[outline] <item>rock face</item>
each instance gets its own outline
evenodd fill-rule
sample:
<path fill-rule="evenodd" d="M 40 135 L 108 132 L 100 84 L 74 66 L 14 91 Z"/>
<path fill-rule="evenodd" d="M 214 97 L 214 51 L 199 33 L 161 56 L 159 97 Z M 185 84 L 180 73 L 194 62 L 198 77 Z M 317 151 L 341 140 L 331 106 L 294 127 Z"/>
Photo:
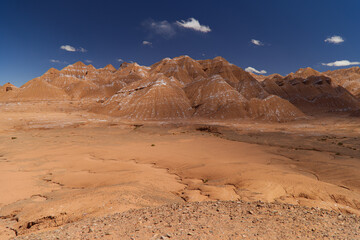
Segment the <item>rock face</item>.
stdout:
<path fill-rule="evenodd" d="M 168 78 L 162 74 L 158 74 L 150 78 L 137 81 L 125 87 L 103 104 L 100 110 L 101 113 L 132 119 L 151 120 L 165 120 L 183 118 L 187 118 L 191 116 L 193 111 L 189 101 L 181 87 L 181 84 L 173 77 Z"/>
<path fill-rule="evenodd" d="M 68 66 L 59 71 L 59 70 L 52 68 L 48 70 L 45 74 L 38 78 L 32 80 L 22 86 L 19 92 L 16 96 L 12 96 L 12 100 L 20 101 L 39 100 L 70 100 L 68 99 L 77 100 L 96 100 L 109 98 L 126 85 L 123 81 L 115 79 L 115 73 L 117 70 L 110 64 L 103 68 L 97 69 L 91 65 L 86 65 L 81 62 L 77 62 Z"/>
<path fill-rule="evenodd" d="M 250 118 L 274 121 L 285 121 L 304 117 L 303 111 L 313 114 L 326 111 L 357 111 L 360 107 L 359 100 L 350 93 L 357 93 L 359 68 L 322 73 L 310 68 L 301 69 L 284 77 L 278 74 L 273 74 L 267 77 L 249 73 L 220 57 L 212 59 L 198 61 L 186 56 L 182 56 L 171 59 L 166 58 L 148 67 L 141 66 L 136 63 L 123 63 L 118 70 L 111 65 L 98 69 L 93 66 L 78 62 L 59 70 L 51 68 L 43 75 L 28 82 L 18 89 L 10 86 L 0 88 L 0 101 L 67 100 L 80 100 L 87 103 L 94 112 L 131 119 L 152 120 L 195 118 L 210 119 L 227 119 Z M 347 75 L 347 80 L 340 80 L 341 75 Z"/>
<path fill-rule="evenodd" d="M 157 63 L 153 64 L 151 67 L 150 73 L 154 74 L 161 73 L 168 77 L 175 77 L 183 86 L 190 83 L 195 79 L 199 77 L 205 77 L 206 75 L 198 61 L 195 60 L 187 56 L 181 56 L 176 58 L 170 59 L 171 58 L 166 58 Z"/>
<path fill-rule="evenodd" d="M 266 79 L 280 79 L 285 78 L 282 75 L 275 73 L 267 76 L 263 75 L 258 75 L 254 73 L 249 72 L 249 74 L 253 77 L 258 81 L 261 82 L 265 80 Z"/>
<path fill-rule="evenodd" d="M 250 75 L 258 81 L 260 82 L 266 79 L 267 77 L 268 79 L 268 76 L 262 75 L 258 75 L 254 73 L 250 72 L 249 73 Z M 269 76 L 270 78 L 270 75 Z"/>
<path fill-rule="evenodd" d="M 352 117 L 360 117 L 360 110 L 357 110 L 353 112 L 349 115 Z"/>
<path fill-rule="evenodd" d="M 200 79 L 191 83 L 185 87 L 185 91 L 189 99 L 190 99 L 191 105 L 195 110 L 195 116 L 214 118 L 222 119 L 247 117 L 248 115 L 246 110 L 247 100 L 237 91 L 232 87 L 219 75 L 213 75 L 215 76 Z"/>
<path fill-rule="evenodd" d="M 18 88 L 14 85 L 8 82 L 9 83 L 7 83 L 2 86 L 0 86 L 0 92 L 3 93 L 7 92 L 16 91 Z"/>
<path fill-rule="evenodd" d="M 328 71 L 324 72 L 325 75 L 331 78 L 339 85 L 345 88 L 356 97 L 360 100 L 360 67 L 351 67 L 353 68 L 345 69 L 341 69 L 332 71 Z"/>
<path fill-rule="evenodd" d="M 349 111 L 358 109 L 360 105 L 358 100 L 344 88 L 334 83 L 331 79 L 320 74 L 320 76 L 312 76 L 305 78 L 293 77 L 296 75 L 292 74 L 284 78 L 279 78 L 265 79 L 262 83 L 262 85 L 267 92 L 274 95 L 280 96 L 280 97 L 289 101 L 303 111 L 308 112 L 343 111 Z M 304 75 L 307 75 L 306 71 Z"/>
<path fill-rule="evenodd" d="M 80 79 L 84 79 L 87 74 L 92 70 L 95 70 L 95 68 L 91 65 L 88 66 L 83 63 L 80 61 L 66 67 L 60 71 L 60 76 L 73 77 Z"/>
<path fill-rule="evenodd" d="M 293 74 L 292 73 L 287 76 L 289 78 L 303 78 L 305 79 L 312 76 L 324 76 L 323 74 L 309 67 L 305 68 L 301 68 Z"/>
<path fill-rule="evenodd" d="M 203 67 L 203 69 L 207 76 L 220 75 L 229 85 L 233 87 L 243 95 L 246 99 L 257 98 L 265 98 L 269 95 L 263 88 L 258 81 L 254 78 L 247 72 L 240 68 L 230 63 L 221 57 L 217 57 L 213 59 L 198 61 Z"/>
<path fill-rule="evenodd" d="M 124 63 L 113 78 L 126 83 L 128 85 L 120 90 L 95 111 L 116 116 L 132 119 L 152 120 L 159 119 L 179 119 L 192 117 L 197 118 L 224 119 L 251 118 L 280 121 L 296 119 L 304 116 L 302 112 L 283 99 L 274 98 L 269 105 L 268 97 L 270 96 L 257 80 L 252 77 L 249 73 L 219 57 L 210 60 L 196 61 L 187 56 L 182 56 L 172 59 L 166 58 L 148 68 L 133 64 Z M 267 111 L 271 112 L 271 116 L 266 116 Z M 267 105 L 261 109 L 260 104 Z M 256 98 L 260 101 L 249 101 Z M 279 108 L 287 106 L 283 111 Z M 292 112 L 285 114 L 288 110 Z"/>
<path fill-rule="evenodd" d="M 148 78 L 150 74 L 149 73 L 150 68 L 149 67 L 141 66 L 136 63 L 122 63 L 122 64 L 119 69 L 115 72 L 111 78 L 111 82 L 123 82 L 127 84 L 146 78 Z"/>
<path fill-rule="evenodd" d="M 298 108 L 293 105 L 288 101 L 277 96 L 271 95 L 263 100 L 255 98 L 251 99 L 248 104 L 249 114 L 252 118 L 265 120 L 282 122 L 296 119 L 302 117 L 306 116 Z"/>
<path fill-rule="evenodd" d="M 282 99 L 279 97 L 271 95 L 264 99 L 256 98 L 247 99 L 234 88 L 229 85 L 220 75 L 213 75 L 212 77 L 204 78 L 193 82 L 185 87 L 184 89 L 191 103 L 191 105 L 195 110 L 194 116 L 215 119 L 227 119 L 248 118 L 252 118 L 264 120 L 277 121 L 293 120 L 305 116 L 302 112 L 286 100 Z"/>
<path fill-rule="evenodd" d="M 13 99 L 16 95 L 19 90 L 20 89 L 10 83 L 7 83 L 2 86 L 0 86 L 0 101 L 7 101 Z"/>
<path fill-rule="evenodd" d="M 22 90 L 18 92 L 18 93 L 15 97 L 16 100 L 28 101 L 37 100 L 68 100 L 69 96 L 66 94 L 64 90 L 47 82 L 40 78 L 37 78 L 30 81 L 21 87 Z"/>
<path fill-rule="evenodd" d="M 111 72 L 115 72 L 117 70 L 113 65 L 109 64 L 108 65 L 104 67 L 104 69 L 110 71 Z"/>

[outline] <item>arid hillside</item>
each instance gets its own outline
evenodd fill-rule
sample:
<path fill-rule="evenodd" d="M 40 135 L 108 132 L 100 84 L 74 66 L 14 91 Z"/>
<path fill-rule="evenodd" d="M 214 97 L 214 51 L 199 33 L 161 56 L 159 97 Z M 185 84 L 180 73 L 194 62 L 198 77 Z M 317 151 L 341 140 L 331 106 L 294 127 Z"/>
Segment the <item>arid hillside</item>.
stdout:
<path fill-rule="evenodd" d="M 272 105 L 267 104 L 270 95 L 260 83 L 247 72 L 219 57 L 213 59 L 197 61 L 187 56 L 183 56 L 172 59 L 167 58 L 149 67 L 140 66 L 135 63 L 123 63 L 118 70 L 111 65 L 98 69 L 80 62 L 70 65 L 60 70 L 51 68 L 43 75 L 28 82 L 19 88 L 7 84 L 3 86 L 0 95 L 0 100 L 4 102 L 47 101 L 81 101 L 86 103 L 88 110 L 102 113 L 102 114 L 142 120 L 157 120 L 187 118 L 223 119 L 252 118 L 279 121 L 286 121 L 304 117 L 303 113 L 289 102 L 278 98 L 271 98 Z M 198 88 L 195 92 L 192 88 Z"/>
<path fill-rule="evenodd" d="M 358 98 L 359 91 L 358 80 L 360 79 L 358 73 L 358 68 L 342 69 L 341 70 L 329 71 L 322 73 L 308 67 L 309 68 L 301 68 L 294 73 L 291 73 L 284 77 L 278 74 L 274 74 L 267 76 L 252 74 L 261 84 L 264 89 L 270 94 L 276 95 L 287 100 L 304 112 L 306 114 L 312 115 L 327 112 L 349 112 L 351 113 L 358 110 L 360 106 L 359 96 Z"/>
<path fill-rule="evenodd" d="M 98 69 L 93 66 L 78 62 L 59 70 L 51 68 L 43 75 L 28 82 L 19 88 L 9 84 L 4 85 L 0 92 L 0 101 L 7 102 L 42 101 L 81 101 L 88 111 L 129 119 L 140 120 L 213 119 L 224 120 L 241 119 L 245 118 L 279 122 L 295 120 L 311 115 L 327 112 L 353 112 L 360 109 L 357 81 L 358 69 L 352 68 L 347 70 L 322 73 L 310 68 L 301 69 L 284 77 L 278 74 L 266 76 L 249 73 L 220 57 L 206 60 L 195 60 L 187 56 L 181 56 L 172 59 L 166 58 L 148 67 L 139 65 L 135 63 L 123 63 L 118 70 L 111 65 Z"/>

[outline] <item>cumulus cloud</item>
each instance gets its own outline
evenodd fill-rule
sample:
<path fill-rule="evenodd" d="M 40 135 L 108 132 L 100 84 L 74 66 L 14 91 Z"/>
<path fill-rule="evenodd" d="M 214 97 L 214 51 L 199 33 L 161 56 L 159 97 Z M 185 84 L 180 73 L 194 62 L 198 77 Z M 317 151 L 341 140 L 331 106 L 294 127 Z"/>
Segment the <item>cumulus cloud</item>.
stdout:
<path fill-rule="evenodd" d="M 75 48 L 69 45 L 62 45 L 60 48 L 60 49 L 71 52 L 75 52 L 77 50 Z"/>
<path fill-rule="evenodd" d="M 265 74 L 268 72 L 264 70 L 259 71 L 252 67 L 247 67 L 245 70 L 245 71 L 258 74 Z"/>
<path fill-rule="evenodd" d="M 251 43 L 258 46 L 263 46 L 264 45 L 260 40 L 252 39 L 251 38 Z"/>
<path fill-rule="evenodd" d="M 155 21 L 151 19 L 150 19 L 143 22 L 143 26 L 149 30 L 150 32 L 155 34 L 160 35 L 165 38 L 169 38 L 173 37 L 176 33 L 176 31 L 173 24 L 172 24 L 165 20 L 163 21 Z"/>
<path fill-rule="evenodd" d="M 165 38 L 165 39 L 169 39 L 175 36 L 179 28 L 185 28 L 204 33 L 207 33 L 211 31 L 210 27 L 209 26 L 201 25 L 197 19 L 193 18 L 189 18 L 188 20 L 182 20 L 174 22 L 170 22 L 166 20 L 160 21 L 156 21 L 152 19 L 147 20 L 142 23 L 143 27 L 145 27 L 152 35 L 154 34 L 159 35 Z"/>
<path fill-rule="evenodd" d="M 123 59 L 119 58 L 116 60 L 119 62 L 123 62 Z"/>
<path fill-rule="evenodd" d="M 152 46 L 152 43 L 148 41 L 145 41 L 145 40 L 141 43 L 144 45 Z"/>
<path fill-rule="evenodd" d="M 340 36 L 338 36 L 334 35 L 334 36 L 326 38 L 324 41 L 329 43 L 338 44 L 344 42 L 344 39 Z"/>
<path fill-rule="evenodd" d="M 80 46 L 77 50 L 75 47 L 68 45 L 64 45 L 60 46 L 60 49 L 71 52 L 77 52 L 75 51 L 82 52 L 87 52 L 87 50 L 81 47 Z"/>
<path fill-rule="evenodd" d="M 190 29 L 204 33 L 207 33 L 211 31 L 210 27 L 209 26 L 201 25 L 198 20 L 197 20 L 194 18 L 190 18 L 186 21 L 182 20 L 180 21 L 176 21 L 176 24 L 181 27 Z"/>
<path fill-rule="evenodd" d="M 62 64 L 68 64 L 68 62 L 55 59 L 51 59 L 49 60 L 51 63 Z"/>
<path fill-rule="evenodd" d="M 323 63 L 321 64 L 325 66 L 338 67 L 346 66 L 355 65 L 360 65 L 360 62 L 351 62 L 347 60 L 341 60 L 337 61 L 328 63 Z"/>

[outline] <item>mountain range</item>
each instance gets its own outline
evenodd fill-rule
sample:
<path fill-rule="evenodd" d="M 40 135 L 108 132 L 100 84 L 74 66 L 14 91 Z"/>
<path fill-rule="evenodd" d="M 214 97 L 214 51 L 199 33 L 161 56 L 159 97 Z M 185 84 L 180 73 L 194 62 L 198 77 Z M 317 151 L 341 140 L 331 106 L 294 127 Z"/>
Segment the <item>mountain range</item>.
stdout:
<path fill-rule="evenodd" d="M 163 120 L 196 118 L 203 119 L 230 119 L 245 118 L 275 121 L 288 121 L 323 112 L 357 112 L 360 108 L 360 67 L 323 72 L 322 73 L 310 68 L 305 68 L 284 76 L 277 74 L 266 76 L 249 73 L 221 57 L 205 60 L 195 60 L 187 56 L 181 56 L 172 59 L 166 58 L 148 67 L 139 65 L 135 63 L 122 63 L 118 70 L 110 64 L 97 70 L 94 66 L 78 62 L 67 66 L 61 70 L 51 68 L 41 76 L 29 81 L 19 88 L 9 83 L 0 88 L 0 101 L 79 101 L 88 103 L 90 111 L 108 115 L 130 119 L 149 120 Z"/>

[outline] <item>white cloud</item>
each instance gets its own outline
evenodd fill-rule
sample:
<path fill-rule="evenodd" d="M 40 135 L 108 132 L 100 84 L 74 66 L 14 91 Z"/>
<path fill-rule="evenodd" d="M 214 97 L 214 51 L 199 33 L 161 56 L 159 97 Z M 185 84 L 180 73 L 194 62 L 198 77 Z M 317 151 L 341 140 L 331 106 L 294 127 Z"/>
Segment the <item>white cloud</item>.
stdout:
<path fill-rule="evenodd" d="M 323 63 L 321 64 L 325 66 L 340 67 L 345 66 L 356 65 L 360 65 L 360 62 L 351 62 L 347 60 L 339 60 L 341 61 L 337 61 L 328 63 Z"/>
<path fill-rule="evenodd" d="M 180 21 L 176 21 L 176 23 L 178 26 L 190 29 L 201 32 L 206 33 L 210 32 L 211 30 L 209 26 L 201 25 L 198 20 L 197 20 L 194 18 L 190 18 L 186 21 L 182 20 Z"/>
<path fill-rule="evenodd" d="M 116 60 L 119 62 L 123 62 L 123 59 L 119 58 Z"/>
<path fill-rule="evenodd" d="M 152 43 L 148 41 L 143 41 L 142 44 L 145 45 L 152 46 Z"/>
<path fill-rule="evenodd" d="M 63 45 L 59 47 L 61 48 L 60 49 L 71 52 L 76 52 L 76 51 L 84 53 L 85 52 L 87 52 L 87 50 L 81 47 L 80 46 L 77 50 L 75 47 L 68 45 Z"/>
<path fill-rule="evenodd" d="M 335 44 L 338 44 L 344 42 L 344 40 L 341 36 L 337 36 L 335 35 L 331 37 L 329 37 L 323 41 Z"/>
<path fill-rule="evenodd" d="M 69 63 L 65 61 L 61 61 L 56 59 L 52 59 L 48 60 L 52 63 L 61 64 L 67 64 Z"/>
<path fill-rule="evenodd" d="M 143 22 L 143 26 L 144 26 L 151 32 L 162 36 L 165 38 L 169 38 L 173 37 L 176 33 L 174 26 L 172 24 L 165 20 L 163 21 L 155 21 L 151 19 Z"/>
<path fill-rule="evenodd" d="M 92 63 L 92 60 L 85 60 L 86 63 Z"/>
<path fill-rule="evenodd" d="M 251 38 L 251 43 L 258 46 L 263 46 L 264 45 L 260 40 L 252 39 Z"/>
<path fill-rule="evenodd" d="M 74 52 L 77 50 L 75 48 L 69 45 L 63 45 L 59 48 L 66 51 Z"/>
<path fill-rule="evenodd" d="M 189 18 L 187 21 L 183 20 L 174 22 L 172 23 L 166 20 L 161 21 L 157 21 L 150 19 L 143 22 L 142 25 L 152 34 L 160 35 L 166 39 L 172 38 L 172 37 L 176 35 L 177 32 L 179 27 L 183 28 L 192 29 L 192 30 L 201 32 L 206 33 L 210 32 L 211 30 L 209 26 L 201 25 L 197 19 L 193 18 Z M 151 34 L 150 37 L 152 37 Z"/>
<path fill-rule="evenodd" d="M 252 67 L 247 67 L 245 70 L 245 71 L 258 74 L 265 74 L 268 72 L 264 70 L 259 71 Z"/>

